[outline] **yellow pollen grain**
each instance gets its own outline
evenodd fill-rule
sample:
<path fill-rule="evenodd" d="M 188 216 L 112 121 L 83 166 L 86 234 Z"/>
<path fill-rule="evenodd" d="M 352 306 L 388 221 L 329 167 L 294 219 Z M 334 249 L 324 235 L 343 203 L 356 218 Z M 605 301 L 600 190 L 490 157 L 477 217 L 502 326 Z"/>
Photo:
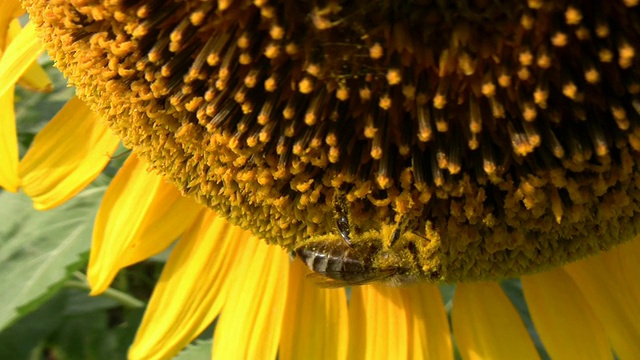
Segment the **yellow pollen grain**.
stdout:
<path fill-rule="evenodd" d="M 276 13 L 276 9 L 272 6 L 264 6 L 260 7 L 260 14 L 263 18 L 268 19 L 272 19 L 275 17 Z"/>
<path fill-rule="evenodd" d="M 368 87 L 364 87 L 359 90 L 359 96 L 362 101 L 369 101 L 371 98 L 371 91 Z"/>
<path fill-rule="evenodd" d="M 530 14 L 523 14 L 521 17 L 520 22 L 521 26 L 526 30 L 531 30 L 533 27 L 535 20 Z"/>
<path fill-rule="evenodd" d="M 543 55 L 542 55 L 538 58 L 536 63 L 538 67 L 543 68 L 541 69 L 546 69 L 550 68 L 552 62 L 551 57 L 545 54 Z"/>
<path fill-rule="evenodd" d="M 205 19 L 205 13 L 202 11 L 194 11 L 190 16 L 190 20 L 191 24 L 195 26 L 199 26 L 202 25 Z"/>
<path fill-rule="evenodd" d="M 446 106 L 447 100 L 445 95 L 440 94 L 436 94 L 433 100 L 433 104 L 436 109 L 442 109 Z"/>
<path fill-rule="evenodd" d="M 275 78 L 271 77 L 269 77 L 264 83 L 264 87 L 267 92 L 274 92 L 277 88 L 277 82 Z"/>
<path fill-rule="evenodd" d="M 148 5 L 142 5 L 136 12 L 136 16 L 141 19 L 143 19 L 147 18 L 150 14 L 150 10 Z"/>
<path fill-rule="evenodd" d="M 282 113 L 284 119 L 289 120 L 293 119 L 293 118 L 295 115 L 295 111 L 293 108 L 289 107 L 285 107 L 285 108 Z"/>
<path fill-rule="evenodd" d="M 314 83 L 312 79 L 305 77 L 299 82 L 298 87 L 299 91 L 304 94 L 308 94 L 312 92 L 314 87 Z"/>
<path fill-rule="evenodd" d="M 250 54 L 248 53 L 243 53 L 239 55 L 238 62 L 243 65 L 247 65 L 251 64 L 252 60 L 252 58 Z"/>
<path fill-rule="evenodd" d="M 316 77 L 319 77 L 321 72 L 321 68 L 320 64 L 315 63 L 311 63 L 306 67 L 305 71 L 310 74 Z"/>
<path fill-rule="evenodd" d="M 482 84 L 481 88 L 481 92 L 484 96 L 488 97 L 492 97 L 495 96 L 496 92 L 496 86 L 491 82 L 486 82 Z"/>
<path fill-rule="evenodd" d="M 602 23 L 596 25 L 595 30 L 596 35 L 600 38 L 604 38 L 608 37 L 610 33 L 610 29 L 608 25 L 606 24 L 602 24 Z"/>
<path fill-rule="evenodd" d="M 534 92 L 533 96 L 534 100 L 534 103 L 541 107 L 542 109 L 546 108 L 548 96 L 549 95 L 548 91 L 546 91 L 540 88 L 537 88 Z"/>
<path fill-rule="evenodd" d="M 522 115 L 523 115 L 524 120 L 530 122 L 535 120 L 537 116 L 537 112 L 533 104 L 527 103 L 525 106 L 524 110 Z"/>
<path fill-rule="evenodd" d="M 503 74 L 498 77 L 498 83 L 501 87 L 506 88 L 510 86 L 511 84 L 511 78 L 509 75 Z"/>
<path fill-rule="evenodd" d="M 579 9 L 576 8 L 572 6 L 569 6 L 565 12 L 565 19 L 567 24 L 570 25 L 576 25 L 580 23 L 582 19 L 582 14 Z"/>
<path fill-rule="evenodd" d="M 372 125 L 366 125 L 364 129 L 364 134 L 365 138 L 372 139 L 374 138 L 376 133 L 379 130 Z"/>
<path fill-rule="evenodd" d="M 608 63 L 612 62 L 614 55 L 612 51 L 608 49 L 601 49 L 598 53 L 599 60 L 604 63 Z"/>
<path fill-rule="evenodd" d="M 270 28 L 269 33 L 270 37 L 275 40 L 280 40 L 284 37 L 285 33 L 284 28 L 278 25 L 274 25 Z"/>
<path fill-rule="evenodd" d="M 396 85 L 400 83 L 402 79 L 401 73 L 399 69 L 391 69 L 387 71 L 386 78 L 389 85 Z"/>
<path fill-rule="evenodd" d="M 285 45 L 285 50 L 286 54 L 290 55 L 294 55 L 298 53 L 299 51 L 299 47 L 296 43 L 292 42 L 290 42 Z"/>
<path fill-rule="evenodd" d="M 576 85 L 572 82 L 567 82 L 569 83 L 564 84 L 562 89 L 562 93 L 566 96 L 571 99 L 575 99 L 578 93 L 578 89 Z"/>
<path fill-rule="evenodd" d="M 519 61 L 522 66 L 529 66 L 533 63 L 533 59 L 534 59 L 533 55 L 529 50 L 525 50 L 519 53 Z"/>
<path fill-rule="evenodd" d="M 381 159 L 383 154 L 383 150 L 378 146 L 373 146 L 370 152 L 371 157 L 376 160 L 380 160 Z"/>
<path fill-rule="evenodd" d="M 634 7 L 638 5 L 639 1 L 637 0 L 623 0 L 623 3 L 628 7 Z"/>
<path fill-rule="evenodd" d="M 373 59 L 381 59 L 384 54 L 384 50 L 382 46 L 378 43 L 376 41 L 369 49 L 369 56 Z"/>
<path fill-rule="evenodd" d="M 526 67 L 520 67 L 517 73 L 519 79 L 524 81 L 528 80 L 531 75 L 530 70 Z"/>
<path fill-rule="evenodd" d="M 269 43 L 266 47 L 264 51 L 265 58 L 266 57 L 270 59 L 274 59 L 278 57 L 280 53 L 280 48 L 277 44 L 273 43 Z"/>
<path fill-rule="evenodd" d="M 542 0 L 528 0 L 527 3 L 529 8 L 534 9 L 539 9 L 543 7 L 544 1 Z"/>
<path fill-rule="evenodd" d="M 392 105 L 392 101 L 388 94 L 386 94 L 382 96 L 379 101 L 379 107 L 385 110 L 389 110 L 390 109 Z"/>
<path fill-rule="evenodd" d="M 339 87 L 336 91 L 336 98 L 341 101 L 345 101 L 349 99 L 349 92 L 348 88 L 344 87 Z"/>
<path fill-rule="evenodd" d="M 600 73 L 594 68 L 589 68 L 585 73 L 585 77 L 586 81 L 592 84 L 597 84 L 600 80 Z"/>
<path fill-rule="evenodd" d="M 221 11 L 223 11 L 230 7 L 233 2 L 232 0 L 218 0 L 218 9 Z"/>
<path fill-rule="evenodd" d="M 567 45 L 568 43 L 568 35 L 562 32 L 557 32 L 552 36 L 551 41 L 551 43 L 556 47 L 563 47 Z"/>
<path fill-rule="evenodd" d="M 249 48 L 250 44 L 251 44 L 249 34 L 243 34 L 237 39 L 236 43 L 239 49 L 245 49 Z"/>

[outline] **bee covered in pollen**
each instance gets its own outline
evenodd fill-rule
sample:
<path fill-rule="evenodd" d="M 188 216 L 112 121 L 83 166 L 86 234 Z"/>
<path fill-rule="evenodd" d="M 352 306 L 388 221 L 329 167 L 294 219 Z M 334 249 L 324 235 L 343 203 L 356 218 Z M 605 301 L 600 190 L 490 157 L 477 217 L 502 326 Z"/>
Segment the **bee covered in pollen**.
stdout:
<path fill-rule="evenodd" d="M 424 254 L 434 253 L 428 248 L 429 240 L 409 230 L 406 221 L 381 224 L 380 228 L 356 233 L 352 227 L 348 225 L 348 217 L 343 208 L 337 207 L 336 233 L 313 236 L 296 246 L 295 253 L 313 272 L 309 275 L 320 287 L 336 287 L 362 285 L 373 283 L 381 283 L 386 285 L 395 286 L 423 281 L 433 282 L 440 279 L 439 265 L 425 266 L 428 261 Z"/>

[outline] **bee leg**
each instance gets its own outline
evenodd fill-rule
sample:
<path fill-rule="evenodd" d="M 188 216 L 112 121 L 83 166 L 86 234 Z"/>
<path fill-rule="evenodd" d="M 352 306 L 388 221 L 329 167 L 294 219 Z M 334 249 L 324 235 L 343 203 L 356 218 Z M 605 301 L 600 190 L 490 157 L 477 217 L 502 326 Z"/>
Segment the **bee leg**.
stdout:
<path fill-rule="evenodd" d="M 401 216 L 400 220 L 398 221 L 397 222 L 395 227 L 392 233 L 391 234 L 389 241 L 389 247 L 391 247 L 399 240 L 408 221 L 408 218 L 405 216 Z"/>
<path fill-rule="evenodd" d="M 345 199 L 343 194 L 336 194 L 334 198 L 334 206 L 336 213 L 336 225 L 339 233 L 346 244 L 351 248 L 351 229 L 348 212 L 348 206 Z"/>

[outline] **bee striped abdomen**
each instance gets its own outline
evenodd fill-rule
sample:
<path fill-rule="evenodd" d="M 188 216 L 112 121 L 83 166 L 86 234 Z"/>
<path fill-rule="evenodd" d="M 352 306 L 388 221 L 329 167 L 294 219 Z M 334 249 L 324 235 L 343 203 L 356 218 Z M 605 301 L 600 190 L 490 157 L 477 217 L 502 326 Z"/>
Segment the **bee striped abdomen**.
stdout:
<path fill-rule="evenodd" d="M 366 262 L 369 256 L 363 257 L 361 249 L 348 247 L 344 242 L 319 242 L 296 248 L 296 253 L 306 264 L 309 268 L 315 272 L 337 280 L 349 280 L 354 277 L 358 277 L 367 272 Z"/>

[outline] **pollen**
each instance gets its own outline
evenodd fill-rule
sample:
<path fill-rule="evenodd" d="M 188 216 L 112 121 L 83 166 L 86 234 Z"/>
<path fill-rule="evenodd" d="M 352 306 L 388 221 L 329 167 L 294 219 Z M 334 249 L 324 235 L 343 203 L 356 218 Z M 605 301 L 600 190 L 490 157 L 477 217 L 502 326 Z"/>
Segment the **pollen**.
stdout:
<path fill-rule="evenodd" d="M 65 1 L 23 0 L 50 54 L 82 99 L 106 119 L 127 147 L 134 149 L 179 189 L 262 238 L 289 249 L 312 236 L 335 233 L 335 196 L 345 197 L 354 226 L 365 231 L 378 231 L 404 219 L 423 272 L 439 264 L 437 281 L 487 280 L 532 273 L 603 251 L 640 234 L 640 45 L 638 1 L 567 1 L 521 0 L 465 6 L 439 1 L 402 2 L 382 0 L 371 6 L 369 1 L 334 2 L 281 0 L 182 1 Z"/>

